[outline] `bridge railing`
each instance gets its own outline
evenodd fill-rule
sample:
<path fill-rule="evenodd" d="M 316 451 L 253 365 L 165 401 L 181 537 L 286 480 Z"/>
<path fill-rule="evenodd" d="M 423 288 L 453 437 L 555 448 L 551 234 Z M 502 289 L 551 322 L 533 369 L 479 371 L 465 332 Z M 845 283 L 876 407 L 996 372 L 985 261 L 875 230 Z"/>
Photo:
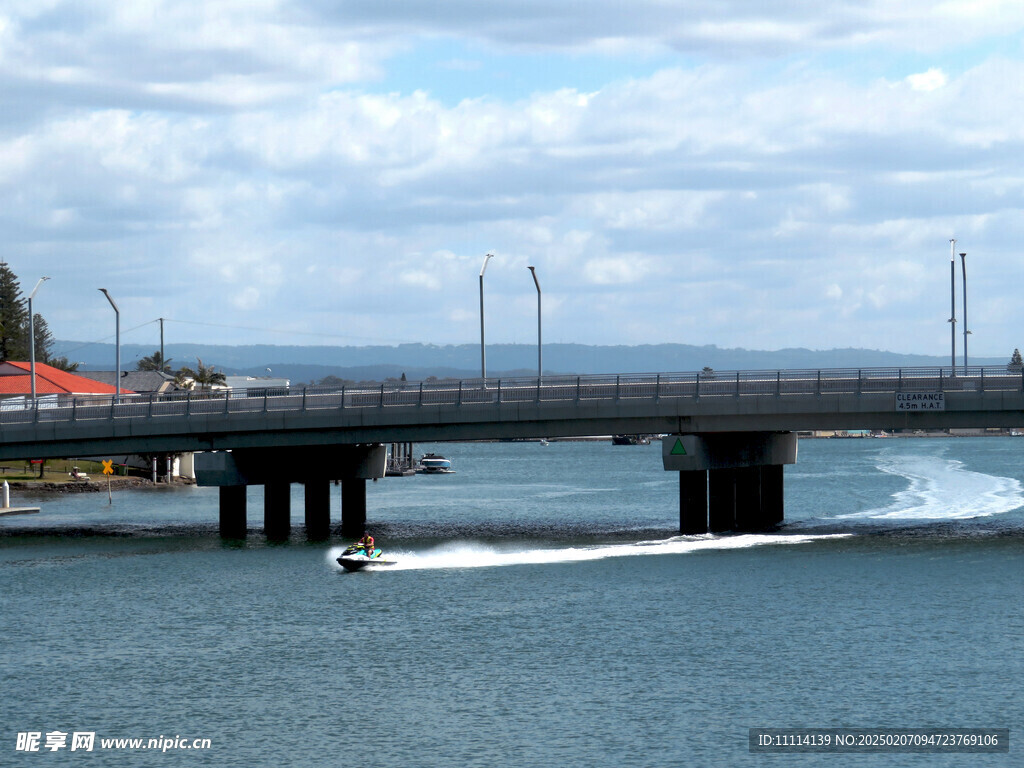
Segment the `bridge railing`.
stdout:
<path fill-rule="evenodd" d="M 281 394 L 276 390 L 222 390 L 113 396 L 46 397 L 38 399 L 34 407 L 28 398 L 0 400 L 0 429 L 5 424 L 112 419 L 132 419 L 328 409 L 452 406 L 540 402 L 639 400 L 690 398 L 813 395 L 864 395 L 904 392 L 1024 391 L 1024 371 L 1007 366 L 961 367 L 822 369 L 759 371 L 705 371 L 678 373 L 558 376 L 404 382 L 387 382 L 376 386 L 308 387 Z"/>

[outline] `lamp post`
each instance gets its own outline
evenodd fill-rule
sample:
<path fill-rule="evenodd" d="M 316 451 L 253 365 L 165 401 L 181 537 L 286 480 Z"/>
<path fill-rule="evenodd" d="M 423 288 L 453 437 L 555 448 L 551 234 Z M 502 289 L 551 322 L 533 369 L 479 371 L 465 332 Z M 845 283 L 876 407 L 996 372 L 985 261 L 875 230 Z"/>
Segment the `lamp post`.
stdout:
<path fill-rule="evenodd" d="M 951 315 L 949 322 L 951 325 L 951 376 L 955 377 L 956 373 L 955 348 L 955 341 L 956 337 L 955 330 L 956 319 L 955 314 L 955 249 L 956 239 L 950 239 L 951 251 Z"/>
<path fill-rule="evenodd" d="M 537 305 L 538 319 L 538 383 L 542 376 L 542 358 L 541 311 L 541 290 L 534 266 L 528 266 L 536 286 L 538 301 Z"/>
<path fill-rule="evenodd" d="M 120 348 L 120 333 L 119 310 L 113 299 L 105 288 L 99 289 L 106 297 L 115 312 L 115 334 L 116 356 L 115 389 L 115 401 L 119 402 L 120 398 L 120 385 L 121 371 Z"/>
<path fill-rule="evenodd" d="M 28 296 L 29 332 L 30 360 L 31 398 L 33 407 L 35 407 L 37 398 L 35 356 L 34 317 L 32 304 L 35 295 L 42 283 L 49 279 L 51 279 L 45 276 L 40 278 L 36 285 Z"/>
<path fill-rule="evenodd" d="M 493 258 L 493 254 L 488 253 L 485 257 L 479 276 L 480 312 L 481 346 L 481 376 L 486 386 L 486 369 L 485 346 L 484 317 L 484 296 L 483 292 L 484 274 L 490 259 Z"/>
<path fill-rule="evenodd" d="M 960 253 L 962 265 L 963 314 L 963 331 L 964 341 L 963 346 L 964 372 L 965 376 L 967 375 L 968 357 L 968 342 L 967 337 L 970 333 L 967 323 L 967 289 L 966 266 L 966 253 Z"/>

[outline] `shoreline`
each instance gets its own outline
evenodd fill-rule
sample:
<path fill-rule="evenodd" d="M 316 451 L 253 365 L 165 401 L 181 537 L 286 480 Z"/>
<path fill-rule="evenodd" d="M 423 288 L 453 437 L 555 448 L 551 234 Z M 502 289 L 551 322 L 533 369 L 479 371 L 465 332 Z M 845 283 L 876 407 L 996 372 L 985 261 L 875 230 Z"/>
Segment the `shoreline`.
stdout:
<path fill-rule="evenodd" d="M 94 493 L 106 491 L 108 487 L 107 481 L 95 480 L 88 481 L 63 482 L 43 481 L 7 481 L 12 491 L 31 492 L 54 494 L 85 493 Z M 155 489 L 195 485 L 195 480 L 183 478 L 176 478 L 170 483 L 163 482 L 154 484 L 151 480 L 138 477 L 120 477 L 109 480 L 109 486 L 110 490 L 138 489 L 144 488 Z"/>
<path fill-rule="evenodd" d="M 96 493 L 105 491 L 108 487 L 107 482 L 97 479 L 87 481 L 71 481 L 63 482 L 28 480 L 14 480 L 6 481 L 12 491 L 46 494 Z M 854 440 L 891 439 L 946 439 L 984 437 L 1018 437 L 1022 435 L 997 434 L 980 432 L 964 434 L 953 434 L 936 432 L 916 433 L 887 433 L 883 435 L 865 434 L 802 434 L 797 432 L 798 440 Z M 180 477 L 174 478 L 171 483 L 163 482 L 154 483 L 146 477 L 122 477 L 111 478 L 109 486 L 110 490 L 139 489 L 159 489 L 197 485 L 196 479 Z M 611 440 L 611 436 L 579 437 L 546 438 L 550 442 L 589 442 L 602 443 Z M 462 441 L 469 443 L 478 442 L 482 443 L 499 442 L 538 443 L 542 438 L 526 438 L 512 441 L 494 441 L 490 440 Z M 661 436 L 651 436 L 651 443 L 661 442 Z"/>

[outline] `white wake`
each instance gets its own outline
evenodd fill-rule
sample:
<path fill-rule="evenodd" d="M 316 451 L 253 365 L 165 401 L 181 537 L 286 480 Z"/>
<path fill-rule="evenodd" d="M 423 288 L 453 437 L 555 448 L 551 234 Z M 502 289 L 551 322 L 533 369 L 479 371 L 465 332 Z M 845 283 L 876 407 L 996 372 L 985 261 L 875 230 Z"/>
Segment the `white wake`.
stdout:
<path fill-rule="evenodd" d="M 891 456 L 882 459 L 876 467 L 883 472 L 908 480 L 908 487 L 892 495 L 888 506 L 837 516 L 837 518 L 857 518 L 903 520 L 952 520 L 995 515 L 1011 511 L 1024 505 L 1024 491 L 1020 482 L 1016 479 L 967 470 L 960 461 L 932 456 L 899 457 Z"/>
<path fill-rule="evenodd" d="M 740 549 L 755 546 L 803 543 L 816 540 L 842 538 L 853 534 L 805 535 L 754 534 L 723 536 L 707 534 L 700 536 L 680 536 L 662 540 L 624 544 L 553 548 L 507 549 L 466 542 L 451 543 L 423 551 L 385 551 L 387 559 L 396 561 L 394 565 L 386 567 L 387 571 L 456 568 L 479 568 L 529 564 L 547 564 L 590 561 L 616 557 L 630 557 L 689 553 L 710 550 Z M 330 563 L 334 564 L 344 548 L 331 548 L 328 557 Z"/>

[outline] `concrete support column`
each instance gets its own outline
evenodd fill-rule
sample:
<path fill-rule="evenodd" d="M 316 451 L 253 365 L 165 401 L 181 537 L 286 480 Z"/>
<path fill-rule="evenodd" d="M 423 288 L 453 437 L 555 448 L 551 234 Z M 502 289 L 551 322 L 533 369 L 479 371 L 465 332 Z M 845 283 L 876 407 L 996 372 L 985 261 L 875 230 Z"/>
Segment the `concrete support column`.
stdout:
<path fill-rule="evenodd" d="M 269 483 L 264 486 L 264 527 L 267 538 L 271 540 L 284 540 L 288 538 L 290 533 L 290 483 L 282 483 Z"/>
<path fill-rule="evenodd" d="M 679 471 L 679 477 L 680 533 L 685 534 L 702 534 L 708 532 L 708 483 L 707 472 L 702 470 L 695 471 Z"/>
<path fill-rule="evenodd" d="M 762 530 L 768 527 L 763 518 L 762 505 L 761 478 L 762 466 L 753 466 L 734 469 L 736 480 L 736 508 L 735 529 L 739 531 L 755 531 Z"/>
<path fill-rule="evenodd" d="M 227 539 L 246 539 L 246 486 L 220 486 L 219 491 L 219 503 L 220 537 Z M 154 458 L 154 467 L 156 462 Z"/>
<path fill-rule="evenodd" d="M 329 537 L 330 529 L 330 481 L 308 481 L 304 484 L 305 502 L 305 526 L 307 538 L 311 540 L 324 540 Z"/>
<path fill-rule="evenodd" d="M 766 527 L 773 527 L 782 523 L 784 518 L 784 467 L 780 464 L 761 467 L 762 507 L 762 518 Z"/>
<path fill-rule="evenodd" d="M 195 456 L 195 468 L 198 484 L 202 486 L 241 486 L 266 483 L 267 467 L 275 467 L 275 481 L 265 485 L 265 532 L 270 539 L 287 538 L 290 532 L 290 483 L 307 483 L 307 528 L 315 533 L 330 527 L 329 492 L 313 488 L 318 484 L 326 485 L 332 480 L 342 480 L 342 528 L 346 536 L 360 537 L 364 533 L 366 518 L 366 479 L 376 479 L 385 476 L 387 452 L 383 444 L 359 444 L 330 446 L 252 449 L 200 453 Z"/>
<path fill-rule="evenodd" d="M 366 480 L 362 478 L 342 479 L 341 492 L 342 505 L 341 514 L 342 518 L 341 533 L 344 538 L 357 539 L 364 535 L 366 522 Z"/>
<path fill-rule="evenodd" d="M 737 473 L 735 469 L 712 469 L 708 471 L 709 515 L 709 532 L 716 533 L 734 530 L 736 526 Z"/>
<path fill-rule="evenodd" d="M 662 442 L 663 465 L 666 471 L 680 471 L 680 512 L 681 528 L 684 534 L 691 523 L 686 510 L 700 505 L 697 501 L 688 501 L 688 496 L 697 491 L 684 489 L 691 483 L 683 476 L 695 476 L 706 469 L 708 476 L 708 529 L 712 532 L 769 530 L 783 521 L 783 465 L 796 463 L 798 446 L 796 434 L 788 432 L 726 432 L 716 433 L 668 435 Z"/>

